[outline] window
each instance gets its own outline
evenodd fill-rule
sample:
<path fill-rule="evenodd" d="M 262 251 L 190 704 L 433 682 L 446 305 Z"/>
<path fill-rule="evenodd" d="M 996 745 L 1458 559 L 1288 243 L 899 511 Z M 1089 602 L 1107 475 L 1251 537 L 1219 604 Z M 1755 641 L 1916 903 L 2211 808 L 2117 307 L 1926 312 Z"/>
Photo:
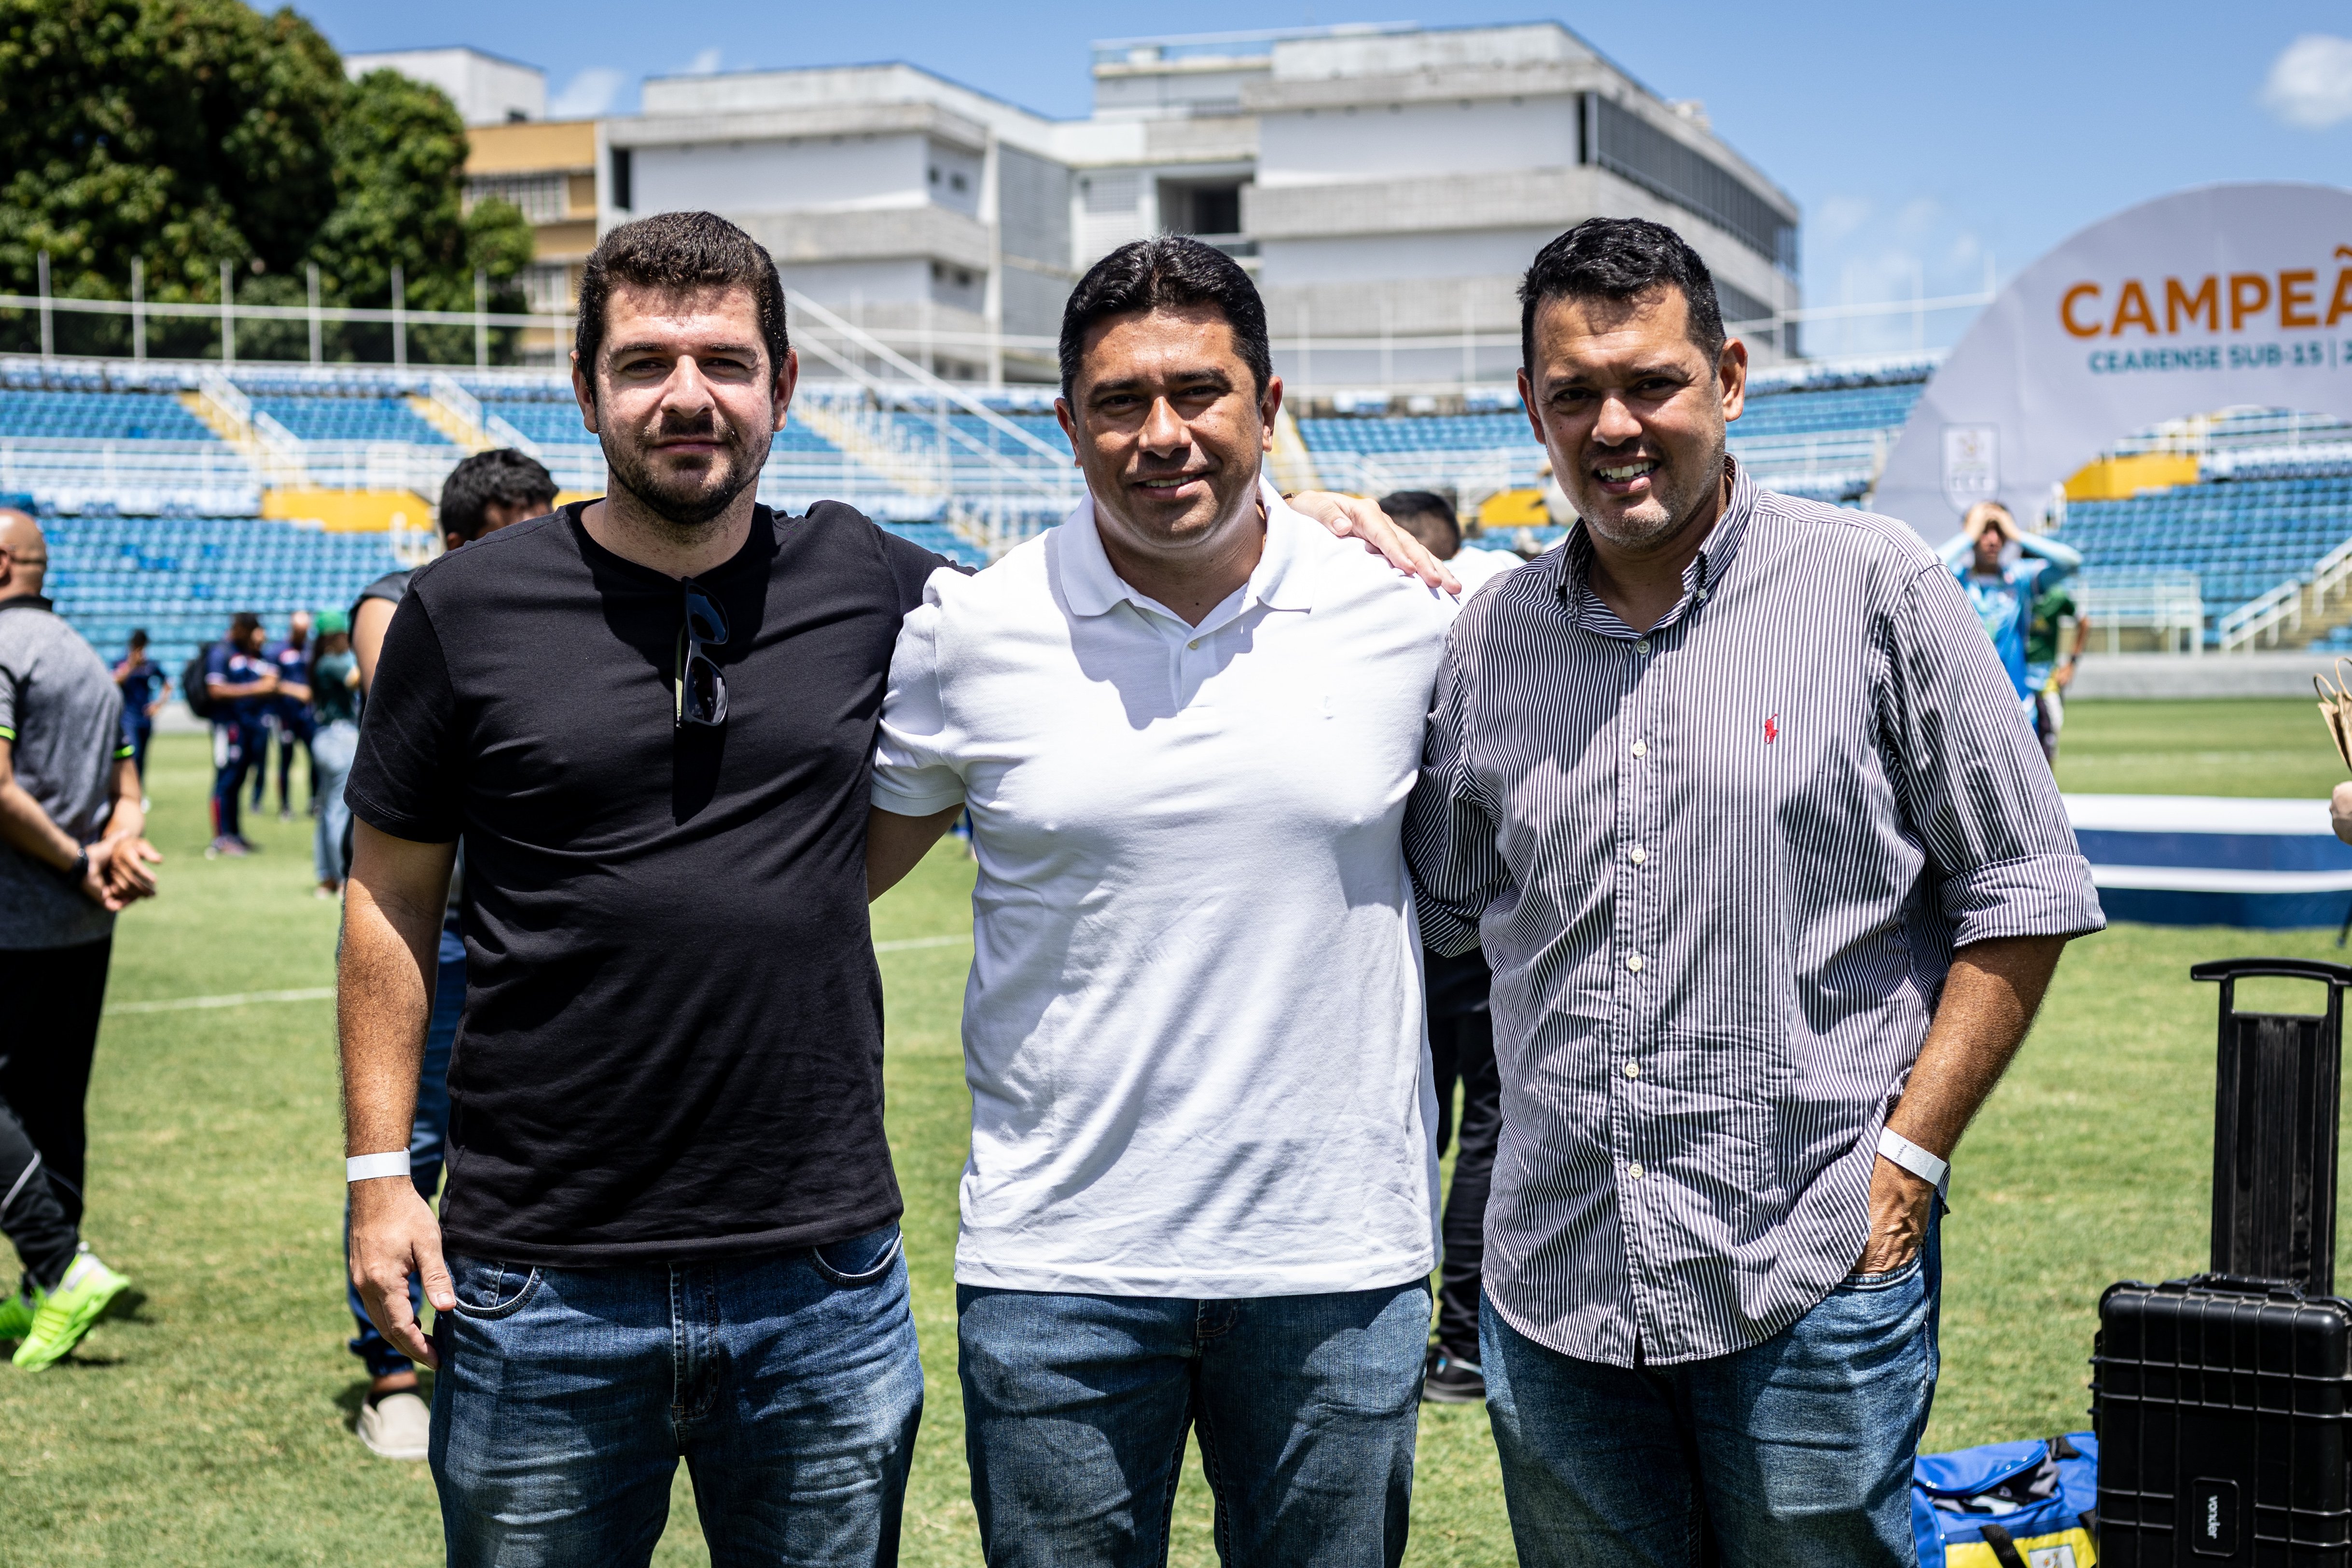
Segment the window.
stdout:
<path fill-rule="evenodd" d="M 950 183 L 952 190 L 960 193 L 968 190 L 968 183 L 966 175 L 961 172 L 955 172 L 950 176 Z"/>
<path fill-rule="evenodd" d="M 567 178 L 561 173 L 474 176 L 467 179 L 463 204 L 467 213 L 484 200 L 501 199 L 517 207 L 529 223 L 543 224 L 560 221 L 567 216 Z"/>
<path fill-rule="evenodd" d="M 613 149 L 611 158 L 612 201 L 614 206 L 625 211 L 633 209 L 632 174 L 633 171 L 632 150 L 625 147 Z"/>
<path fill-rule="evenodd" d="M 939 167 L 933 166 L 929 169 L 929 183 L 933 185 L 938 185 L 940 182 L 941 175 Z"/>
<path fill-rule="evenodd" d="M 1795 273 L 1797 263 L 1797 228 L 1737 175 L 1612 99 L 1588 92 L 1580 131 L 1580 162 L 1602 167 L 1720 226 L 1786 272 Z"/>
<path fill-rule="evenodd" d="M 524 268 L 520 279 L 527 308 L 532 311 L 560 311 L 569 308 L 572 303 L 570 284 L 570 268 L 562 263 L 533 263 Z"/>

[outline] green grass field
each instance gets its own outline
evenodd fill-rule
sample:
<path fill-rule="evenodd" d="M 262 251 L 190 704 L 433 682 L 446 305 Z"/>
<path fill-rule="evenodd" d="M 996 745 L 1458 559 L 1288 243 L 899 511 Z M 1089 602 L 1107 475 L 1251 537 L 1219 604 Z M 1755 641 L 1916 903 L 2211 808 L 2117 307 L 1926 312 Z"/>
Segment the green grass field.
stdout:
<path fill-rule="evenodd" d="M 104 1028 L 92 1092 L 89 1239 L 137 1289 L 69 1361 L 40 1375 L 0 1375 L 0 1563 L 152 1564 L 428 1563 L 440 1552 L 436 1508 L 425 1466 L 376 1460 L 349 1433 L 362 1385 L 341 1294 L 340 1144 L 330 1002 L 315 1000 L 112 1014 Z M 1971 1135 L 1958 1166 L 1948 1229 L 1944 1371 L 1929 1446 L 1940 1448 L 2083 1427 L 2095 1299 L 2110 1281 L 2177 1275 L 2201 1266 L 2207 1228 L 2213 990 L 2187 981 L 2190 962 L 2262 951 L 2333 956 L 2333 933 L 2263 934 L 2140 927 L 2112 930 L 2069 953 L 2034 1037 Z M 906 1561 L 922 1565 L 978 1563 L 953 1365 L 952 1242 L 968 1109 L 956 1033 L 965 952 L 941 946 L 886 953 L 891 1142 L 908 1203 L 906 1232 L 929 1390 L 908 1519 Z M 202 860 L 206 755 L 199 738 L 160 741 L 151 774 L 165 893 L 121 923 L 109 1006 L 331 985 L 336 905 L 310 897 L 309 822 L 255 824 L 267 852 L 246 862 Z M 2070 790 L 2323 795 L 2337 775 L 2309 703 L 2077 704 L 2060 774 Z M 1513 1557 L 1482 1411 L 1432 1407 L 1423 1414 L 1411 1558 L 1413 1564 L 1507 1564 Z M 969 862 L 944 848 L 876 909 L 877 940 L 932 936 L 968 928 Z M 1208 1500 L 1195 1471 L 1180 1506 L 1179 1562 L 1211 1563 Z M 663 1563 L 705 1562 L 682 1474 Z M 2284 986 L 2278 1005 L 2310 1005 Z"/>

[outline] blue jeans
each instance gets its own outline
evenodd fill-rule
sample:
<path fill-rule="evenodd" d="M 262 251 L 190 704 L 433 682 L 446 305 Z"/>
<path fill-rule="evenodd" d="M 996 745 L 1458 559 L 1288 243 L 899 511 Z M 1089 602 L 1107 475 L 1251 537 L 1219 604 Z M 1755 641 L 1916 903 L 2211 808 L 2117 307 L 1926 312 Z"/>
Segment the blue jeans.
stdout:
<path fill-rule="evenodd" d="M 1704 1562 L 1731 1568 L 1916 1568 L 1909 1499 L 1914 1456 L 1927 1420 L 1937 1370 L 1938 1240 L 1932 1225 L 1927 1245 L 1901 1270 L 1850 1277 L 1795 1323 L 1760 1344 L 1718 1358 L 1665 1366 L 1622 1368 L 1580 1361 L 1535 1343 L 1505 1323 L 1488 1301 L 1482 1315 L 1482 1364 L 1517 1554 L 1525 1568 L 1694 1568 Z"/>
<path fill-rule="evenodd" d="M 443 1363 L 434 1388 L 430 1451 L 450 1567 L 646 1563 L 665 1527 L 677 1459 L 686 1458 L 712 1564 L 862 1568 L 896 1563 L 906 1481 L 922 1402 L 922 1375 L 897 1226 L 859 1238 L 768 1258 L 582 1270 L 539 1268 L 451 1255 L 457 1309 L 436 1318 L 435 1337 Z"/>
<path fill-rule="evenodd" d="M 1398 1564 L 1405 1549 L 1421 1381 L 1432 1303 L 1425 1281 L 1375 1291 L 1239 1300 L 1131 1298 L 958 1287 L 961 1372 L 967 1421 L 967 1447 L 984 1555 L 992 1568 L 1159 1568 L 1167 1559 L 1171 1517 L 1189 1428 L 1197 1426 L 1205 1474 L 1216 1499 L 1215 1538 L 1222 1562 L 1298 1568 Z"/>
<path fill-rule="evenodd" d="M 314 832 L 314 879 L 321 884 L 342 883 L 347 875 L 343 847 L 351 816 L 344 796 L 345 784 L 355 756 L 358 730 L 350 720 L 337 719 L 320 727 L 310 741 L 312 779 L 320 807 Z"/>
<path fill-rule="evenodd" d="M 454 912 L 446 918 L 441 936 L 434 1002 L 416 1089 L 416 1103 L 409 1145 L 412 1180 L 421 1197 L 430 1203 L 438 1190 L 443 1173 L 451 1105 L 446 1082 L 453 1044 L 463 1010 L 466 988 L 465 950 Z M 368 1316 L 356 1286 L 350 1283 L 346 1269 L 347 1301 L 359 1329 L 348 1347 L 363 1360 L 372 1379 L 412 1371 L 412 1362 L 382 1336 Z M 421 1280 L 413 1273 L 408 1283 L 412 1311 L 421 1314 L 424 1301 Z M 347 1194 L 344 1230 L 345 1254 L 349 1254 L 350 1207 Z"/>

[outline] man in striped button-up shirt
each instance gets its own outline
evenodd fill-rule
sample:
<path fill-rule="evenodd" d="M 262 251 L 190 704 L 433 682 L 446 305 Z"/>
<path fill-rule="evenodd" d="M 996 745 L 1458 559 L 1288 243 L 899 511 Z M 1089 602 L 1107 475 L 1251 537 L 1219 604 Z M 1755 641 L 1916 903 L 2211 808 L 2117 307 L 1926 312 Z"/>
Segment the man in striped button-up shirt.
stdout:
<path fill-rule="evenodd" d="M 1763 491 L 1725 455 L 1725 423 L 1741 410 L 1747 356 L 1725 333 L 1705 265 L 1667 228 L 1595 219 L 1547 246 L 1525 280 L 1526 404 L 1582 521 L 1564 546 L 1476 596 L 1453 628 L 1406 836 L 1427 938 L 1443 952 L 1486 946 L 1505 1116 L 1489 1212 L 1482 1359 L 1521 1561 L 1530 1564 L 1691 1564 L 1709 1547 L 1733 1564 L 1911 1564 L 1907 1477 L 1935 1378 L 1935 1177 L 2021 1039 L 2065 938 L 2104 924 L 2053 785 L 1976 620 L 1941 561 L 1902 523 Z"/>

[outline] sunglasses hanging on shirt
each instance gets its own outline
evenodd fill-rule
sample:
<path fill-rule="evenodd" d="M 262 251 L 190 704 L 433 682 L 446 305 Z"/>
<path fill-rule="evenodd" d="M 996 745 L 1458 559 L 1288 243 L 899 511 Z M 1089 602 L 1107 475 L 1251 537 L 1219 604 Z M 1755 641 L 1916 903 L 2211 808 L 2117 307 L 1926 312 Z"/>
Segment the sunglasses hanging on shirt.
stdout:
<path fill-rule="evenodd" d="M 728 711 L 727 687 L 719 667 L 705 651 L 706 647 L 724 645 L 728 641 L 728 623 L 720 605 L 690 578 L 680 580 L 684 593 L 684 623 L 681 631 L 675 691 L 675 720 L 677 727 L 718 727 L 724 723 Z"/>

